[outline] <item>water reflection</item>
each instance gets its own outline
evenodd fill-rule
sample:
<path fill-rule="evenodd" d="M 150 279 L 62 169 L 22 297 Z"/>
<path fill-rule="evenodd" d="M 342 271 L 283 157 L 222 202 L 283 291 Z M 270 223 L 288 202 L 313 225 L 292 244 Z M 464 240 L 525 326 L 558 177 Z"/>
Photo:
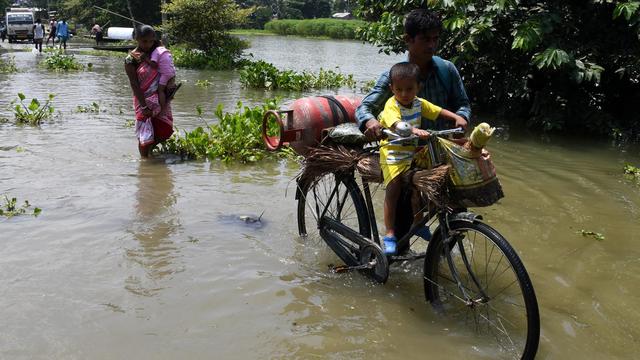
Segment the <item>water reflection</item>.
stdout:
<path fill-rule="evenodd" d="M 136 193 L 135 210 L 135 218 L 129 231 L 137 241 L 138 246 L 132 249 L 128 249 L 126 253 L 128 259 L 141 266 L 144 271 L 144 276 L 131 275 L 127 280 L 125 288 L 135 294 L 146 296 L 152 296 L 162 289 L 158 281 L 177 271 L 177 267 L 174 263 L 177 256 L 178 248 L 171 239 L 180 227 L 179 217 L 175 209 L 176 197 L 174 190 L 173 175 L 171 169 L 162 162 L 151 160 L 139 162 L 138 170 L 138 188 Z"/>

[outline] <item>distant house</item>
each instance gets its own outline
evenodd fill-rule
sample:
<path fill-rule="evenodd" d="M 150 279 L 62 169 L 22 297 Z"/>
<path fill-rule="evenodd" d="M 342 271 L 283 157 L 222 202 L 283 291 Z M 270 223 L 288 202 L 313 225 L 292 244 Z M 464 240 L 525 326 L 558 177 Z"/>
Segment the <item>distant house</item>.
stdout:
<path fill-rule="evenodd" d="M 353 15 L 351 13 L 347 12 L 343 12 L 341 13 L 334 13 L 332 16 L 332 18 L 336 19 L 340 19 L 347 20 L 353 19 Z"/>

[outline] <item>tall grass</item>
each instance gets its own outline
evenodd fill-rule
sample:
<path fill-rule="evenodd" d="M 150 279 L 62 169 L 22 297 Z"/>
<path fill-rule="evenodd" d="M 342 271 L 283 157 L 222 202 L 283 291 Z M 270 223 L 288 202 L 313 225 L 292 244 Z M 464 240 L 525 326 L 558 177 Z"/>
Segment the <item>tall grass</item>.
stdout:
<path fill-rule="evenodd" d="M 334 88 L 346 87 L 355 88 L 356 84 L 352 74 L 347 75 L 336 71 L 330 70 L 320 69 L 318 73 L 314 73 L 306 71 L 298 72 L 291 70 L 281 70 L 277 68 L 272 64 L 259 60 L 260 61 L 248 62 L 240 71 L 240 81 L 243 86 L 250 88 L 262 88 L 270 90 L 278 90 L 301 91 L 311 89 Z"/>
<path fill-rule="evenodd" d="M 356 29 L 366 26 L 366 22 L 358 20 L 343 20 L 322 18 L 320 19 L 290 20 L 273 20 L 265 24 L 265 30 L 273 32 L 282 35 L 295 35 L 306 36 L 327 37 L 337 39 L 356 39 Z"/>

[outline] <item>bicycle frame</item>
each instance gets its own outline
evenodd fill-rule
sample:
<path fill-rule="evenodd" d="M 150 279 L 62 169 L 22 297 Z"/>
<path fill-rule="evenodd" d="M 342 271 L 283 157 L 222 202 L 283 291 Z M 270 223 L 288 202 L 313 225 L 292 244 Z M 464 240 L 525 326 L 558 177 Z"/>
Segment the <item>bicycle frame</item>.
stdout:
<path fill-rule="evenodd" d="M 415 236 L 417 230 L 423 227 L 436 216 L 438 217 L 440 235 L 443 240 L 445 253 L 449 269 L 467 305 L 472 306 L 478 302 L 485 302 L 489 299 L 471 267 L 461 239 L 455 239 L 455 234 L 451 234 L 449 224 L 449 218 L 451 214 L 444 205 L 440 205 L 436 211 L 430 211 L 418 224 L 411 227 L 407 233 L 398 240 L 400 244 L 409 242 L 411 238 Z M 342 258 L 352 259 L 350 266 L 358 266 L 358 259 L 343 249 L 347 248 L 353 253 L 358 252 L 355 246 L 328 231 L 331 230 L 355 243 L 360 247 L 379 244 L 380 240 L 370 187 L 368 181 L 362 180 L 365 200 L 372 237 L 372 239 L 366 238 L 356 231 L 342 224 L 339 219 L 333 219 L 326 216 L 330 205 L 336 196 L 341 182 L 338 178 L 323 209 L 319 209 L 317 200 L 316 204 L 316 213 L 320 214 L 318 224 L 322 237 L 335 252 L 340 253 Z M 458 271 L 451 255 L 451 251 L 454 246 L 457 241 L 463 263 L 472 280 L 482 296 L 482 299 L 472 299 L 462 282 Z M 443 158 L 435 143 L 435 135 L 427 144 L 432 164 L 443 164 Z M 426 253 L 411 257 L 395 256 L 389 257 L 390 262 L 403 260 L 424 258 Z M 348 195 L 346 192 L 341 199 L 337 199 L 338 213 L 340 213 Z M 355 177 L 354 172 L 347 174 L 336 174 L 337 177 L 344 176 Z M 314 197 L 317 195 L 314 188 Z M 427 248 L 427 252 L 431 249 Z"/>

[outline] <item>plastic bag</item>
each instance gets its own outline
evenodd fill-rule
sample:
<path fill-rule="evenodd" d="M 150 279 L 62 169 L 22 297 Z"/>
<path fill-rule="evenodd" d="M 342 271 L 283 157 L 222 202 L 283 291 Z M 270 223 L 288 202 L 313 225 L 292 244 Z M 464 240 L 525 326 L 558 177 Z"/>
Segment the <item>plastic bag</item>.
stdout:
<path fill-rule="evenodd" d="M 154 131 L 152 122 L 150 117 L 144 120 L 140 121 L 136 121 L 136 134 L 138 138 L 140 145 L 145 146 L 154 143 L 155 140 L 154 135 Z"/>

